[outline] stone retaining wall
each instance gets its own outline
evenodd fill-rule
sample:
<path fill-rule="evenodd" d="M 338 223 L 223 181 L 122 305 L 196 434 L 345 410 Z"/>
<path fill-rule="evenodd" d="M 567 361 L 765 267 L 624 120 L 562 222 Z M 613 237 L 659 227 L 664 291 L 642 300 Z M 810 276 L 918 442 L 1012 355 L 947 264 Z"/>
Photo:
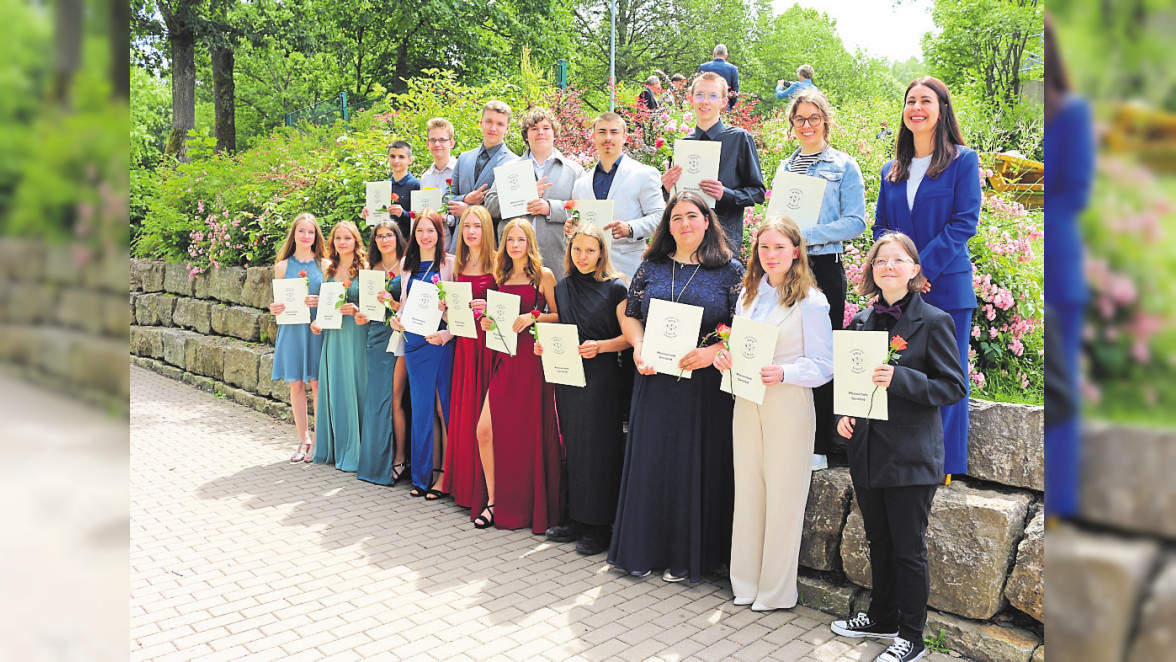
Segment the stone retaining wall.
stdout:
<path fill-rule="evenodd" d="M 932 579 L 928 635 L 935 636 L 943 629 L 945 644 L 963 656 L 981 660 L 1028 662 L 1033 656 L 1043 660 L 1042 627 L 1044 616 L 1042 573 L 1044 565 L 1042 407 L 972 401 L 971 475 L 937 491 L 927 539 Z M 130 347 L 132 362 L 279 418 L 290 419 L 287 384 L 270 380 L 276 325 L 266 310 L 272 298 L 269 268 L 222 268 L 190 281 L 184 266 L 132 259 L 130 279 Z M 850 616 L 868 605 L 869 565 L 861 523 L 847 467 L 836 467 L 813 474 L 801 554 L 801 600 L 805 604 L 839 616 Z"/>

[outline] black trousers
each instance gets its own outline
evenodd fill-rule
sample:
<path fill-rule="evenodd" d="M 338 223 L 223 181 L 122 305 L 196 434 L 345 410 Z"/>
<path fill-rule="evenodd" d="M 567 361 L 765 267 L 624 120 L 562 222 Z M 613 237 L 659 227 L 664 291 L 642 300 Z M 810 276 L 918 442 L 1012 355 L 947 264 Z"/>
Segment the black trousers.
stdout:
<path fill-rule="evenodd" d="M 809 264 L 819 288 L 825 295 L 830 306 L 830 319 L 833 330 L 842 330 L 844 326 L 845 297 L 847 281 L 840 254 L 809 255 Z M 835 433 L 835 419 L 833 409 L 833 386 L 831 382 L 813 389 L 813 397 L 816 422 L 814 453 L 825 455 L 832 449 L 830 440 Z"/>
<path fill-rule="evenodd" d="M 856 496 L 862 513 L 870 554 L 873 587 L 868 617 L 886 629 L 896 628 L 901 637 L 920 646 L 926 621 L 929 592 L 929 575 L 925 536 L 931 506 L 937 485 L 927 485 L 872 489 L 863 489 L 855 485 Z"/>

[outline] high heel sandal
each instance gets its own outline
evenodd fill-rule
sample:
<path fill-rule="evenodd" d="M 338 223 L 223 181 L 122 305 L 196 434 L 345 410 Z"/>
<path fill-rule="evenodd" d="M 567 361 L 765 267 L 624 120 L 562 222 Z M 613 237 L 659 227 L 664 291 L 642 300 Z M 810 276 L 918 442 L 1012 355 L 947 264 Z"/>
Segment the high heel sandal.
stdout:
<path fill-rule="evenodd" d="M 293 464 L 303 462 L 308 455 L 308 453 L 303 451 L 304 447 L 308 449 L 312 448 L 312 444 L 305 442 L 301 442 L 296 453 L 292 455 L 289 461 Z"/>
<path fill-rule="evenodd" d="M 392 473 L 392 486 L 395 486 L 409 469 L 409 463 L 403 462 L 392 465 L 393 472 Z M 399 467 L 401 468 L 399 471 L 395 470 Z"/>
<path fill-rule="evenodd" d="M 474 521 L 474 525 L 476 529 L 485 529 L 494 525 L 494 519 L 493 504 L 488 504 L 484 510 Z M 488 513 L 489 518 L 485 517 Z"/>
<path fill-rule="evenodd" d="M 449 492 L 444 492 L 435 488 L 443 481 L 439 480 L 435 480 L 425 494 L 425 500 L 432 501 L 440 500 L 441 498 L 449 496 Z M 434 469 L 433 472 L 434 477 L 438 474 L 444 475 L 444 469 Z"/>

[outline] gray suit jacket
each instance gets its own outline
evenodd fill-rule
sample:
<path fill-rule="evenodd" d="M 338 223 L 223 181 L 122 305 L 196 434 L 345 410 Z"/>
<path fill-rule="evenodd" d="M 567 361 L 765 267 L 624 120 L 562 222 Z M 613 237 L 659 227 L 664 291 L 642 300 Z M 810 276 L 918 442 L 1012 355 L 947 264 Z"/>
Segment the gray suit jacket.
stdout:
<path fill-rule="evenodd" d="M 536 215 L 529 217 L 535 232 L 544 265 L 551 269 L 559 280 L 565 276 L 564 260 L 566 240 L 562 229 L 568 215 L 563 206 L 568 199 L 572 199 L 573 184 L 584 174 L 583 168 L 577 163 L 568 159 L 557 148 L 546 162 L 541 177 L 546 177 L 552 185 L 540 196 L 551 205 L 550 216 Z M 499 217 L 500 209 L 496 185 L 487 192 L 485 204 L 493 217 Z M 526 150 L 518 159 L 530 161 L 530 151 Z M 497 234 L 500 242 L 502 229 L 506 224 L 500 224 Z"/>
<path fill-rule="evenodd" d="M 504 142 L 498 151 L 487 164 L 479 177 L 475 178 L 474 175 L 477 158 L 484 148 L 482 144 L 476 148 L 465 152 L 458 156 L 453 175 L 452 191 L 454 198 L 458 199 L 484 185 L 493 186 L 494 182 L 494 168 L 518 159 L 517 155 L 511 151 Z M 454 253 L 455 238 L 458 233 L 454 230 L 451 234 L 448 246 L 449 253 Z M 490 210 L 496 226 L 500 219 L 494 210 Z"/>
<path fill-rule="evenodd" d="M 627 154 L 620 161 L 610 190 L 606 199 L 613 201 L 614 220 L 626 222 L 632 226 L 634 236 L 612 240 L 610 256 L 613 267 L 625 274 L 630 282 L 640 264 L 646 246 L 645 239 L 653 234 L 660 222 L 665 206 L 660 175 L 656 169 L 642 164 Z M 586 172 L 576 181 L 573 191 L 573 199 L 596 200 L 593 188 L 593 169 Z"/>

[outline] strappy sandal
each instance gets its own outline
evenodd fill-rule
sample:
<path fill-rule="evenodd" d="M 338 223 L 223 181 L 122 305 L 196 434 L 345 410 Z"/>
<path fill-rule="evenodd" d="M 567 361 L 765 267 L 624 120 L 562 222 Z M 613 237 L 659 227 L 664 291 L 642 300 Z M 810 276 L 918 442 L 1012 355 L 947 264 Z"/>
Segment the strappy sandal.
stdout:
<path fill-rule="evenodd" d="M 392 465 L 393 472 L 392 473 L 392 486 L 396 485 L 409 469 L 409 463 L 403 462 Z M 399 471 L 395 470 L 399 467 L 401 468 Z"/>
<path fill-rule="evenodd" d="M 303 460 L 304 463 L 312 463 L 314 459 L 314 444 L 308 444 L 309 449 L 305 456 Z"/>
<path fill-rule="evenodd" d="M 474 525 L 476 529 L 485 529 L 494 525 L 494 505 L 492 504 L 487 505 L 482 514 L 477 517 L 474 521 Z M 490 517 L 486 517 L 487 513 Z"/>
<path fill-rule="evenodd" d="M 435 479 L 432 485 L 425 494 L 425 499 L 429 501 L 436 501 L 448 496 L 450 494 L 435 488 L 443 481 Z M 441 476 L 444 476 L 444 469 L 433 469 L 433 475 L 441 474 Z"/>
<path fill-rule="evenodd" d="M 302 462 L 308 457 L 308 453 L 302 450 L 304 447 L 310 449 L 312 446 L 308 443 L 304 442 L 299 445 L 297 452 L 290 457 L 290 463 L 294 464 Z"/>

